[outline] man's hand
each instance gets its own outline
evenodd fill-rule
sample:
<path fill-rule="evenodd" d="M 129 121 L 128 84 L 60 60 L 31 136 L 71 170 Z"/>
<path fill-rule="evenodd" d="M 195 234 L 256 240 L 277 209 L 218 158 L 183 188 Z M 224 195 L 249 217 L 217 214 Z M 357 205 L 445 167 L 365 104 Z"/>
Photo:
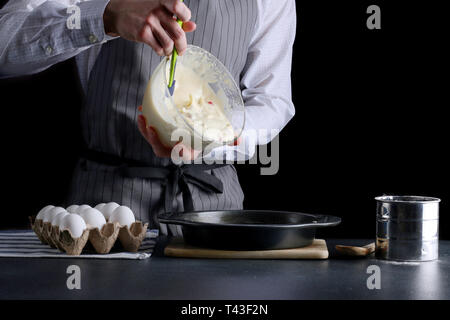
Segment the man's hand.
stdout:
<path fill-rule="evenodd" d="M 185 161 L 190 161 L 196 159 L 201 152 L 202 151 L 194 150 L 180 143 L 176 144 L 173 148 L 164 145 L 160 140 L 156 131 L 153 127 L 147 125 L 146 119 L 144 115 L 140 114 L 138 117 L 138 128 L 142 135 L 145 139 L 151 146 L 156 156 L 165 158 L 169 158 L 172 156 L 172 152 L 177 152 L 177 155 Z M 137 109 L 142 112 L 142 105 Z"/>
<path fill-rule="evenodd" d="M 174 147 L 169 147 L 164 145 L 160 140 L 156 131 L 153 127 L 147 125 L 146 119 L 144 115 L 140 114 L 138 117 L 138 127 L 140 132 L 145 139 L 151 146 L 156 156 L 161 157 L 167 158 L 172 157 L 172 152 L 177 152 L 177 156 L 183 159 L 183 161 L 188 161 L 195 160 L 201 153 L 201 151 L 192 149 L 190 147 L 186 146 L 181 143 L 177 143 Z M 242 139 L 239 137 L 229 145 L 231 146 L 236 146 L 240 144 Z M 142 113 L 142 106 L 138 106 L 138 110 Z"/>
<path fill-rule="evenodd" d="M 145 43 L 152 47 L 157 54 L 161 56 L 164 55 L 168 56 L 172 53 L 174 43 L 179 55 L 183 54 L 187 47 L 185 32 L 190 32 L 195 30 L 196 26 L 194 22 L 190 21 L 191 13 L 188 7 L 179 0 L 111 0 L 106 7 L 103 16 L 105 31 L 108 35 L 115 36 L 120 36 L 128 40 Z M 183 28 L 180 27 L 172 15 L 175 15 L 183 21 Z"/>

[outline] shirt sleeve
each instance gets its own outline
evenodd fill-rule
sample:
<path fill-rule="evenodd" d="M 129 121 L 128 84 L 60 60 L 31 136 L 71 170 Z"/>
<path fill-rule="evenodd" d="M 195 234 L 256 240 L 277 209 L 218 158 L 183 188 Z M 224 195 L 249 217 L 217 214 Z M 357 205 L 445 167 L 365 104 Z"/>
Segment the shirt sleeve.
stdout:
<path fill-rule="evenodd" d="M 93 0 L 80 2 L 73 0 L 10 0 L 0 11 L 0 78 L 37 73 L 56 63 L 63 61 L 72 57 L 94 45 L 98 45 L 112 38 L 105 34 L 103 23 L 103 13 L 109 0 Z"/>
<path fill-rule="evenodd" d="M 268 144 L 290 120 L 294 116 L 295 112 L 291 94 L 291 70 L 293 47 L 296 30 L 296 15 L 295 0 L 270 1 L 258 0 L 258 17 L 255 31 L 251 40 L 245 66 L 243 70 L 240 83 L 245 109 L 245 126 L 241 136 L 242 140 L 239 146 L 232 147 L 228 146 L 214 149 L 206 158 L 233 160 L 247 160 L 255 154 L 256 145 Z"/>

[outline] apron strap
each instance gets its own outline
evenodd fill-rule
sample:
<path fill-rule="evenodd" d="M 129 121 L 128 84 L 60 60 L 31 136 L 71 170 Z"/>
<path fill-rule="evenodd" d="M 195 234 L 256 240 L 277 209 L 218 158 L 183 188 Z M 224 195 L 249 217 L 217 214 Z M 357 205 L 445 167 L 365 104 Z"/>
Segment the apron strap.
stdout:
<path fill-rule="evenodd" d="M 149 166 L 134 160 L 129 160 L 116 156 L 92 150 L 83 151 L 82 157 L 88 160 L 117 167 L 116 170 L 126 177 L 132 178 L 155 179 L 161 180 L 165 188 L 165 196 L 164 203 L 166 213 L 174 212 L 173 207 L 173 201 L 180 190 L 182 194 L 184 210 L 186 212 L 193 211 L 194 209 L 192 194 L 187 183 L 193 184 L 207 192 L 223 193 L 223 182 L 215 176 L 204 171 L 227 166 L 229 164 L 214 164 L 210 165 L 204 164 L 184 164 L 180 166 L 173 164 L 167 167 L 159 167 Z"/>

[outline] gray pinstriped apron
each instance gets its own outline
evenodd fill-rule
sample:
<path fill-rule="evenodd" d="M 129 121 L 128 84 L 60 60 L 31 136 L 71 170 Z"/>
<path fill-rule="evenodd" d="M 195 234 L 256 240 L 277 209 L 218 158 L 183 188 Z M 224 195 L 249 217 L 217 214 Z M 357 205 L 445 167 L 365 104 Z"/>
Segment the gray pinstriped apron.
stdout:
<path fill-rule="evenodd" d="M 150 146 L 141 136 L 137 127 L 137 107 L 141 104 L 146 85 L 154 69 L 162 59 L 147 45 L 131 42 L 120 38 L 104 43 L 89 76 L 86 100 L 81 111 L 81 119 L 83 135 L 87 149 L 97 151 L 112 157 L 135 160 L 153 167 L 172 168 L 171 160 L 156 157 Z M 155 216 L 165 211 L 165 191 L 167 184 L 161 179 L 130 177 L 124 176 L 114 165 L 101 161 L 93 161 L 88 157 L 80 159 L 75 169 L 67 204 L 94 204 L 113 201 L 130 207 L 140 221 L 149 222 L 152 229 L 160 226 Z M 187 34 L 188 43 L 202 47 L 220 59 L 234 77 L 237 84 L 246 61 L 249 44 L 256 22 L 257 10 L 255 0 L 185 0 L 192 13 L 192 20 L 196 22 L 197 28 L 195 32 Z M 233 165 L 205 171 L 222 181 L 223 189 L 221 193 L 199 187 L 197 184 L 187 183 L 195 210 L 242 209 L 243 194 Z M 172 198 L 174 211 L 183 211 L 183 197 L 179 189 Z"/>

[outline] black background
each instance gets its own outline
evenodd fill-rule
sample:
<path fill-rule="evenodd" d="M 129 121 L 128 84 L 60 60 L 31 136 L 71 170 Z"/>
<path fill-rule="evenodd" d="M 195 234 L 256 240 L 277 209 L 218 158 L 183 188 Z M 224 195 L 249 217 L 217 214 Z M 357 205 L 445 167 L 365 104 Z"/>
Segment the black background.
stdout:
<path fill-rule="evenodd" d="M 441 198 L 440 239 L 450 239 L 449 196 L 448 118 L 444 112 L 448 105 L 448 49 L 444 46 L 448 39 L 445 22 L 446 11 L 438 1 L 310 1 L 297 1 L 297 28 L 292 75 L 293 93 L 296 115 L 280 135 L 280 170 L 276 176 L 260 176 L 258 165 L 237 165 L 240 180 L 246 196 L 245 207 L 249 209 L 281 209 L 342 216 L 344 222 L 337 228 L 321 231 L 322 237 L 373 238 L 375 231 L 375 196 L 385 193 L 427 195 Z M 82 100 L 73 59 L 54 66 L 38 75 L 0 81 L 2 120 L 2 201 L 0 228 L 26 227 L 28 215 L 35 214 L 43 205 L 61 203 L 67 190 L 73 167 L 80 147 L 79 108 Z M 381 7 L 382 30 L 367 30 L 366 25 L 366 7 L 374 3 Z"/>

